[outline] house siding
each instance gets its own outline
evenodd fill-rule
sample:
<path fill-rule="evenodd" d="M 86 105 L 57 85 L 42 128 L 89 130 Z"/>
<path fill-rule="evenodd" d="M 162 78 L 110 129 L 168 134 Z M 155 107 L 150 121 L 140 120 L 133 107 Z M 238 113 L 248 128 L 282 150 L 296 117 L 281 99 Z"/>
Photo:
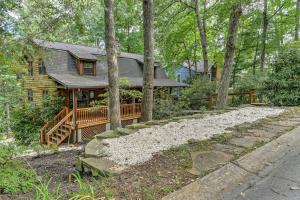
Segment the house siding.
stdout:
<path fill-rule="evenodd" d="M 45 75 L 39 74 L 39 60 L 41 57 L 40 55 L 36 55 L 33 60 L 32 62 L 33 72 L 33 76 L 29 76 L 28 74 L 25 75 L 23 81 L 23 87 L 26 93 L 25 99 L 26 103 L 28 100 L 27 91 L 28 89 L 32 89 L 33 95 L 33 100 L 34 104 L 39 105 L 41 105 L 43 101 L 43 90 L 47 90 L 49 95 L 56 94 L 57 92 L 57 85 L 55 81 L 51 79 L 48 75 Z M 29 67 L 28 65 L 27 68 Z"/>
<path fill-rule="evenodd" d="M 179 68 L 176 72 L 176 81 L 185 83 L 190 77 L 189 69 L 185 67 L 183 67 Z M 191 75 L 194 76 L 195 74 L 195 73 L 192 69 L 191 71 Z M 180 76 L 180 80 L 178 79 L 178 75 Z"/>

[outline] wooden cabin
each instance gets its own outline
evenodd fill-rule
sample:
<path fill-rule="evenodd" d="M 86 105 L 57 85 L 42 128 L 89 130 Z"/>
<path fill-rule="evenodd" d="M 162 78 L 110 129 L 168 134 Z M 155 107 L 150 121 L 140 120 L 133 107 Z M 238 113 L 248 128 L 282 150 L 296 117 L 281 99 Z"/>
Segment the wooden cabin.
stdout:
<path fill-rule="evenodd" d="M 24 80 L 24 88 L 27 92 L 27 96 L 26 100 L 33 104 L 40 105 L 45 95 L 54 94 L 65 97 L 65 107 L 55 116 L 53 120 L 45 124 L 41 129 L 41 142 L 49 144 L 59 144 L 66 140 L 70 140 L 78 142 L 82 141 L 82 139 L 91 137 L 97 133 L 110 129 L 107 107 L 96 108 L 89 108 L 90 103 L 98 98 L 99 94 L 103 93 L 107 90 L 108 84 L 108 71 L 105 53 L 98 48 L 57 42 L 52 42 L 34 39 L 33 44 L 35 51 L 33 58 L 28 58 L 28 73 Z M 119 77 L 128 79 L 131 88 L 141 89 L 143 82 L 143 67 L 144 59 L 142 55 L 121 52 L 118 56 Z M 122 126 L 135 122 L 140 118 L 141 110 L 141 103 L 133 101 L 121 105 Z M 185 87 L 188 85 L 168 79 L 159 62 L 155 62 L 154 87 Z"/>

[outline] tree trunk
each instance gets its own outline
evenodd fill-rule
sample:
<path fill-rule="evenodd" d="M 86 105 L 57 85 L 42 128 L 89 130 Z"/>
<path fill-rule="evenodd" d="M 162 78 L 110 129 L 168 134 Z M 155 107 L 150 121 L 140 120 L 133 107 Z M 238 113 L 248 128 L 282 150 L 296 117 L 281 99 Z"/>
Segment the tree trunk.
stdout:
<path fill-rule="evenodd" d="M 113 12 L 114 0 L 104 0 L 105 20 L 105 41 L 108 69 L 109 92 L 109 115 L 110 119 L 111 129 L 114 130 L 118 127 L 121 127 L 120 106 L 120 103 L 118 81 L 118 73 L 117 52 L 116 48 L 115 29 L 114 14 Z"/>
<path fill-rule="evenodd" d="M 144 37 L 144 57 L 143 80 L 143 87 L 142 110 L 142 120 L 144 121 L 148 121 L 152 120 L 153 104 L 153 90 L 154 68 L 154 60 L 153 56 L 154 52 L 154 29 L 153 25 L 154 21 L 153 17 L 153 0 L 143 0 L 143 15 Z"/>
<path fill-rule="evenodd" d="M 298 41 L 299 37 L 299 26 L 300 12 L 300 0 L 297 0 L 296 9 L 296 18 L 295 33 L 295 41 Z"/>
<path fill-rule="evenodd" d="M 191 81 L 192 77 L 192 68 L 191 70 L 192 65 L 191 67 L 190 57 L 187 55 L 186 57 L 188 66 L 189 74 L 189 81 Z M 183 43 L 184 47 L 186 52 L 188 52 L 188 49 L 186 44 L 185 43 L 184 41 Z"/>
<path fill-rule="evenodd" d="M 262 45 L 261 50 L 260 68 L 261 74 L 264 71 L 265 63 L 266 45 L 267 31 L 268 27 L 268 23 L 267 8 L 267 0 L 264 0 L 264 5 L 263 18 L 263 22 L 261 44 Z"/>
<path fill-rule="evenodd" d="M 6 111 L 7 127 L 7 133 L 11 133 L 12 132 L 11 127 L 11 121 L 10 112 L 10 108 L 9 103 L 6 103 L 5 109 Z"/>
<path fill-rule="evenodd" d="M 259 31 L 257 31 L 256 44 L 254 56 L 253 61 L 252 68 L 252 72 L 254 76 L 256 72 L 256 66 L 257 60 L 256 60 L 258 52 L 259 46 Z"/>
<path fill-rule="evenodd" d="M 238 29 L 239 21 L 241 14 L 242 14 L 241 5 L 240 3 L 237 3 L 232 6 L 232 10 L 229 23 L 228 36 L 226 46 L 226 50 L 224 60 L 224 66 L 221 80 L 220 85 L 218 89 L 217 104 L 217 108 L 218 110 L 223 109 L 225 108 L 227 99 L 230 80 L 231 75 L 232 71 L 232 66 L 235 49 L 235 46 Z"/>
<path fill-rule="evenodd" d="M 208 57 L 207 46 L 206 29 L 205 22 L 205 18 L 204 16 L 202 20 L 201 18 L 199 8 L 199 4 L 198 0 L 194 0 L 194 4 L 195 8 L 194 10 L 196 17 L 197 24 L 200 36 L 202 49 L 202 53 L 204 64 L 204 75 L 207 75 L 208 73 Z M 204 1 L 204 10 L 206 6 L 206 1 Z"/>

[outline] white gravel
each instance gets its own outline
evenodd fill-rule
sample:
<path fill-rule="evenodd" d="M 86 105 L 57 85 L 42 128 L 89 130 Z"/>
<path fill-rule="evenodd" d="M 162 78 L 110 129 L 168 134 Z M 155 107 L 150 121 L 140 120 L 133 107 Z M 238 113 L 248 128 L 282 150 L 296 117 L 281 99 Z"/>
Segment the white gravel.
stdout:
<path fill-rule="evenodd" d="M 109 159 L 121 165 L 135 165 L 143 163 L 151 159 L 152 155 L 160 151 L 169 149 L 186 143 L 191 139 L 204 140 L 216 135 L 224 133 L 226 128 L 232 127 L 246 122 L 250 123 L 269 116 L 279 115 L 285 111 L 284 109 L 272 108 L 251 107 L 247 107 L 222 114 L 207 116 L 200 119 L 185 119 L 178 122 L 171 122 L 162 126 L 155 126 L 148 128 L 142 129 L 133 134 L 113 139 L 107 139 L 102 141 L 108 145 L 104 149 Z"/>

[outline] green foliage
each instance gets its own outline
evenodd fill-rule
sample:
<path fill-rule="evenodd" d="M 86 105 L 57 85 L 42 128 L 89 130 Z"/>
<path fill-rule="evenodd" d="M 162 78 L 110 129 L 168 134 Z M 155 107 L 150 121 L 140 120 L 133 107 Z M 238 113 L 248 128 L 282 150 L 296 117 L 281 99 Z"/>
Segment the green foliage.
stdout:
<path fill-rule="evenodd" d="M 51 179 L 50 179 L 47 181 L 43 179 L 42 179 L 40 183 L 36 185 L 35 184 L 36 200 L 57 200 L 62 199 L 63 196 L 59 194 L 60 192 L 60 185 L 57 186 L 55 192 L 55 193 L 50 192 L 49 190 L 49 186 L 51 182 Z"/>
<path fill-rule="evenodd" d="M 75 192 L 70 199 L 71 200 L 94 200 L 96 199 L 95 190 L 94 192 L 94 187 L 88 183 L 84 182 L 84 181 L 81 177 L 79 173 L 75 174 L 73 174 L 73 175 L 76 180 L 76 181 L 79 185 L 79 191 Z"/>
<path fill-rule="evenodd" d="M 210 81 L 210 79 L 206 77 L 198 77 L 192 81 L 192 83 L 189 88 L 185 89 L 183 92 L 183 96 L 190 101 L 191 107 L 195 109 L 199 109 L 201 107 L 206 105 L 208 101 L 202 98 L 207 98 L 210 94 L 215 93 L 216 88 L 216 84 L 214 81 Z"/>
<path fill-rule="evenodd" d="M 186 98 L 193 99 L 197 99 L 201 98 L 206 97 L 212 93 L 214 93 L 216 88 L 216 86 L 215 82 L 212 81 L 211 82 L 209 78 L 205 77 L 198 77 L 193 80 L 191 86 L 184 90 L 183 94 Z"/>
<path fill-rule="evenodd" d="M 140 193 L 143 200 L 155 200 L 155 193 L 151 190 L 145 187 L 143 187 L 140 189 Z"/>
<path fill-rule="evenodd" d="M 236 78 L 235 82 L 233 85 L 232 91 L 229 92 L 238 93 L 246 93 L 251 91 L 252 90 L 256 90 L 259 96 L 259 91 L 261 90 L 262 82 L 264 81 L 265 77 L 261 76 L 258 74 L 254 75 L 250 73 L 246 73 L 248 74 L 244 74 Z M 242 95 L 240 96 L 235 96 L 231 97 L 231 99 L 229 103 L 230 106 L 238 106 L 242 104 L 249 103 L 249 96 Z"/>
<path fill-rule="evenodd" d="M 293 48 L 287 48 L 278 53 L 278 55 L 272 65 L 272 71 L 268 77 L 264 82 L 262 87 L 262 91 L 264 95 L 269 101 L 275 105 L 282 106 L 284 105 L 289 106 L 299 106 L 300 104 L 300 50 Z"/>
<path fill-rule="evenodd" d="M 61 110 L 62 106 L 63 98 L 54 96 L 50 96 L 45 98 L 42 106 L 36 106 L 29 104 L 19 105 L 21 106 L 17 107 L 13 114 L 13 124 L 12 128 L 15 136 L 15 139 L 19 142 L 24 145 L 29 145 L 34 143 L 38 141 L 39 137 L 39 130 L 45 123 L 51 119 Z"/>
<path fill-rule="evenodd" d="M 14 147 L 10 146 L 0 145 L 0 194 L 3 193 L 8 193 L 13 194 L 21 192 L 28 192 L 31 188 L 32 190 L 32 185 L 35 184 L 35 173 L 34 171 L 30 169 L 26 169 L 22 167 L 22 163 L 13 159 L 14 154 L 15 156 L 16 151 Z"/>
<path fill-rule="evenodd" d="M 158 120 L 163 119 L 167 119 L 178 116 L 182 115 L 182 111 L 185 109 L 187 109 L 187 105 L 181 102 L 171 99 L 156 99 L 153 111 L 153 119 Z"/>
<path fill-rule="evenodd" d="M 120 101 L 123 102 L 132 101 L 133 98 L 139 101 L 142 97 L 142 92 L 131 87 L 131 84 L 127 78 L 121 78 L 119 79 L 119 83 Z M 106 92 L 98 96 L 103 100 L 93 102 L 92 101 L 91 106 L 95 106 L 102 105 L 107 106 L 108 104 L 109 98 L 108 100 L 109 94 L 107 90 Z"/>

